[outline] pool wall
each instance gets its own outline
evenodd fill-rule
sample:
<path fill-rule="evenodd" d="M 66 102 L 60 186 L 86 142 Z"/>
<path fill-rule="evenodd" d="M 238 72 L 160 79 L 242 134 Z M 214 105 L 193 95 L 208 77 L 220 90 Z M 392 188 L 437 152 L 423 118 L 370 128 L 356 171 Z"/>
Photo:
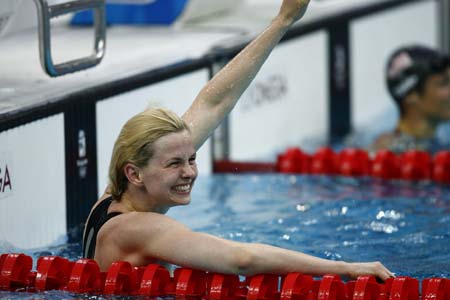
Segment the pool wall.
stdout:
<path fill-rule="evenodd" d="M 247 24 L 236 16 L 237 24 L 231 31 L 217 22 L 182 33 L 155 29 L 152 36 L 141 28 L 109 28 L 108 54 L 101 65 L 91 70 L 54 79 L 47 78 L 39 68 L 35 39 L 18 36 L 3 37 L 0 41 L 0 67 L 4 75 L 0 82 L 0 239 L 2 244 L 22 248 L 41 247 L 53 242 L 84 221 L 92 204 L 103 191 L 107 181 L 106 174 L 113 142 L 125 120 L 150 105 L 167 107 L 182 113 L 208 79 L 268 23 L 269 17 L 262 12 L 259 20 L 255 9 L 256 17 Z M 199 169 L 204 175 L 212 172 L 212 160 L 217 158 L 248 159 L 266 156 L 313 137 L 326 141 L 332 136 L 342 137 L 352 129 L 359 129 L 389 114 L 396 117 L 381 79 L 386 56 L 399 45 L 414 42 L 439 47 L 439 0 L 420 0 L 362 1 L 356 0 L 341 10 L 315 2 L 302 24 L 292 28 L 271 56 L 230 117 L 200 151 Z M 64 56 L 72 53 L 77 40 L 67 36 L 63 42 Z M 75 37 L 84 37 L 84 30 L 74 29 Z M 19 42 L 26 45 L 20 49 L 16 46 Z M 208 26 L 218 31 L 206 30 Z"/>

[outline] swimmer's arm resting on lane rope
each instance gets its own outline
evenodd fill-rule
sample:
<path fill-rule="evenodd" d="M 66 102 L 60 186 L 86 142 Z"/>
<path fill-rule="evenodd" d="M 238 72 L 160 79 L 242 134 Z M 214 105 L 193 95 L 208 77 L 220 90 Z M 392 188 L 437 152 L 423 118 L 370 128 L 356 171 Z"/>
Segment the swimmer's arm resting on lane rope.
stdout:
<path fill-rule="evenodd" d="M 140 213 L 134 216 L 129 216 L 134 222 L 125 222 L 125 227 L 117 229 L 116 236 L 123 236 L 120 232 L 126 233 L 126 239 L 117 238 L 117 243 L 125 243 L 127 247 L 141 250 L 140 256 L 150 257 L 177 265 L 197 269 L 229 274 L 238 274 L 248 276 L 261 273 L 284 274 L 291 272 L 298 272 L 313 275 L 323 275 L 329 273 L 354 278 L 360 275 L 372 275 L 384 280 L 394 275 L 379 262 L 359 263 L 351 263 L 340 261 L 333 261 L 315 257 L 299 252 L 263 244 L 249 243 L 242 243 L 223 239 L 207 234 L 192 231 L 182 224 L 164 215 L 153 213 Z"/>

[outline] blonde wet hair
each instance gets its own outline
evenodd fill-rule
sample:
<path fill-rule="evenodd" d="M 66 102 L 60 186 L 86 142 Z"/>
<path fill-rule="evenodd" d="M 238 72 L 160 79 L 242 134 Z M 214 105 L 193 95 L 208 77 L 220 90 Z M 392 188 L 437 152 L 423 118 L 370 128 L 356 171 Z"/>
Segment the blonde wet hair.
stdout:
<path fill-rule="evenodd" d="M 124 172 L 124 168 L 127 163 L 131 163 L 140 168 L 145 167 L 154 154 L 153 144 L 160 138 L 169 134 L 183 131 L 190 129 L 187 125 L 180 117 L 170 110 L 162 108 L 149 108 L 129 119 L 123 127 L 115 143 L 109 169 L 109 191 L 114 199 L 119 200 L 127 188 L 128 180 Z"/>

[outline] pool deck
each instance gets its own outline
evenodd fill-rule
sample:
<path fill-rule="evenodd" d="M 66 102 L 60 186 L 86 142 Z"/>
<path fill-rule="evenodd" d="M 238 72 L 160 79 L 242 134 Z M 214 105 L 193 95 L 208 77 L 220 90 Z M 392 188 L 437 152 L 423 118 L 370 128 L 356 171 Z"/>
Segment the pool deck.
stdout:
<path fill-rule="evenodd" d="M 187 64 L 197 61 L 207 61 L 210 56 L 219 49 L 223 51 L 241 47 L 259 32 L 265 28 L 277 11 L 280 1 L 264 0 L 257 4 L 247 3 L 230 13 L 212 18 L 205 18 L 197 22 L 187 22 L 181 21 L 169 27 L 159 27 L 151 26 L 145 27 L 117 26 L 107 27 L 107 39 L 106 54 L 102 62 L 94 68 L 60 77 L 52 78 L 45 74 L 40 65 L 38 49 L 38 37 L 36 28 L 0 37 L 0 69 L 2 75 L 0 81 L 0 120 L 5 121 L 25 111 L 60 101 L 83 90 L 92 89 L 106 84 L 110 85 L 128 78 L 180 64 Z M 53 54 L 56 62 L 66 61 L 90 54 L 92 45 L 92 27 L 73 27 L 64 22 L 59 22 L 52 30 Z M 323 21 L 328 18 L 376 5 L 382 5 L 395 0 L 331 0 L 325 1 L 313 0 L 305 17 L 291 29 L 293 30 Z"/>

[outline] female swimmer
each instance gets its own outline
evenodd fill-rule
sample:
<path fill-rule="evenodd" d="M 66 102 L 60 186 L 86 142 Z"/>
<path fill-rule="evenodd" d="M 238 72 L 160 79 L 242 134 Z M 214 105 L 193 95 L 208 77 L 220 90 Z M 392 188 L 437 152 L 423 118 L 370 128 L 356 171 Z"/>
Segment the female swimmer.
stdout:
<path fill-rule="evenodd" d="M 123 127 L 114 147 L 109 172 L 110 183 L 105 193 L 94 206 L 87 221 L 83 241 L 84 256 L 95 259 L 104 271 L 115 261 L 124 260 L 138 267 L 161 261 L 185 267 L 221 273 L 248 275 L 263 273 L 283 274 L 294 271 L 314 275 L 329 273 L 352 277 L 364 274 L 373 275 L 384 280 L 394 275 L 380 262 L 352 263 L 322 259 L 294 251 L 263 244 L 236 242 L 193 231 L 165 214 L 171 207 L 190 204 L 191 191 L 197 176 L 196 151 L 234 106 L 273 49 L 291 25 L 303 16 L 308 6 L 309 0 L 283 0 L 278 14 L 267 28 L 206 84 L 182 118 L 167 110 L 161 109 L 147 110 L 131 118 Z"/>

